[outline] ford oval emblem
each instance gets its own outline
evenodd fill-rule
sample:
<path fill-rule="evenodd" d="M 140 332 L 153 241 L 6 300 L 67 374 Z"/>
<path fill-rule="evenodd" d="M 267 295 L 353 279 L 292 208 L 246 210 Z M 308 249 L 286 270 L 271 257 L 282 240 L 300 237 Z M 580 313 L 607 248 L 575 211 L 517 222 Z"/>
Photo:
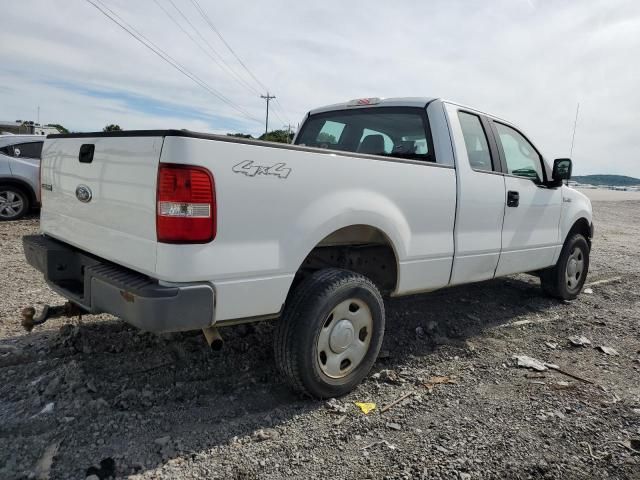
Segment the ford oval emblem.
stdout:
<path fill-rule="evenodd" d="M 87 186 L 82 184 L 77 186 L 75 193 L 77 199 L 83 203 L 87 203 L 91 201 L 92 197 L 92 193 L 91 189 Z"/>

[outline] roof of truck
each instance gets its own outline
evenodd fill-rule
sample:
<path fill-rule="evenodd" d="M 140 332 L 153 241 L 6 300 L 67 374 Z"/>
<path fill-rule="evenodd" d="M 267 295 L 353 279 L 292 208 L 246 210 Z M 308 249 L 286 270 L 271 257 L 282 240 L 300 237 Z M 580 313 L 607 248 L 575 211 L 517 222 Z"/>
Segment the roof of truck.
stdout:
<path fill-rule="evenodd" d="M 347 102 L 338 103 L 319 107 L 309 111 L 309 115 L 338 110 L 352 109 L 383 106 L 388 107 L 424 107 L 433 101 L 437 100 L 448 103 L 473 111 L 480 113 L 499 121 L 512 125 L 509 121 L 500 117 L 479 109 L 453 101 L 444 99 L 439 97 L 392 97 L 388 98 L 366 98 L 351 100 Z M 358 102 L 363 101 L 363 103 Z"/>
<path fill-rule="evenodd" d="M 416 107 L 425 107 L 427 104 L 436 99 L 435 97 L 395 97 L 391 98 L 366 98 L 351 100 L 347 102 L 338 103 L 320 107 L 314 109 L 309 112 L 311 115 L 323 112 L 346 109 L 359 108 L 374 106 Z"/>

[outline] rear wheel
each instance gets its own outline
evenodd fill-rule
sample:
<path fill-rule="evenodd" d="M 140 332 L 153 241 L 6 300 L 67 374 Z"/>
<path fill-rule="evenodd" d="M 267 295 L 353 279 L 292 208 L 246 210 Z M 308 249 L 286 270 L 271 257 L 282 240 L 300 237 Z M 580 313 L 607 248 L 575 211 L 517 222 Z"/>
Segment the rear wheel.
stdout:
<path fill-rule="evenodd" d="M 351 391 L 368 374 L 379 352 L 384 332 L 384 305 L 379 291 L 369 279 L 357 273 L 336 269 L 326 269 L 316 272 L 302 282 L 290 296 L 277 326 L 275 338 L 275 352 L 277 365 L 296 389 L 318 398 L 338 397 Z"/>
<path fill-rule="evenodd" d="M 16 220 L 24 216 L 29 211 L 29 198 L 21 189 L 11 185 L 0 185 L 0 221 L 7 220 Z"/>
<path fill-rule="evenodd" d="M 568 238 L 564 245 L 557 263 L 554 267 L 542 271 L 540 276 L 541 280 L 541 284 L 544 292 L 554 297 L 566 300 L 570 300 L 576 298 L 581 291 L 587 276 L 589 265 L 590 246 L 584 236 L 580 234 L 575 234 Z"/>

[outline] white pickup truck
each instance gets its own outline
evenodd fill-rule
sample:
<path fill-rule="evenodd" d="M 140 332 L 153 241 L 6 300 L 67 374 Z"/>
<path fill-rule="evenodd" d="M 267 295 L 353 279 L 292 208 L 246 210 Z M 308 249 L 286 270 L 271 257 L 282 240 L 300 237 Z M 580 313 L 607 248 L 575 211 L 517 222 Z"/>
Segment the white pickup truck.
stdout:
<path fill-rule="evenodd" d="M 159 332 L 203 329 L 210 344 L 219 345 L 218 327 L 276 318 L 275 351 L 277 365 L 297 389 L 320 398 L 339 396 L 351 390 L 367 375 L 379 352 L 385 327 L 384 295 L 401 296 L 523 272 L 539 274 L 544 292 L 562 299 L 574 299 L 582 289 L 588 270 L 593 227 L 590 200 L 562 183 L 571 175 L 571 160 L 559 158 L 550 166 L 523 132 L 505 120 L 449 101 L 427 98 L 366 99 L 310 110 L 292 146 L 176 130 L 50 135 L 44 144 L 41 179 L 42 197 L 41 234 L 23 238 L 27 261 L 43 273 L 50 287 L 68 299 L 74 311 L 112 314 L 144 330 Z"/>

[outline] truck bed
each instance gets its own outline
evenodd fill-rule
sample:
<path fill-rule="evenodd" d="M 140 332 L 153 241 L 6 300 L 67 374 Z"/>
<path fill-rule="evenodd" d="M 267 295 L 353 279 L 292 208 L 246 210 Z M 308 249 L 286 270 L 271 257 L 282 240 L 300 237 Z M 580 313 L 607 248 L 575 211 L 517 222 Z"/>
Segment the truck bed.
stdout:
<path fill-rule="evenodd" d="M 399 263 L 399 277 L 394 293 L 428 290 L 446 285 L 451 272 L 456 194 L 455 168 L 433 163 L 242 139 L 178 130 L 158 130 L 58 135 L 48 136 L 43 153 L 42 182 L 43 186 L 42 232 L 60 241 L 163 282 L 210 282 L 217 292 L 216 320 L 238 318 L 279 312 L 295 274 L 309 252 L 332 233 L 355 223 L 368 225 L 387 235 Z M 208 169 L 214 177 L 217 208 L 217 237 L 208 245 L 179 245 L 157 242 L 155 229 L 157 174 L 159 163 L 199 165 Z M 92 163 L 81 163 L 79 153 L 82 145 L 95 145 Z M 88 187 L 94 195 L 88 203 L 79 201 L 75 191 L 80 185 Z"/>

